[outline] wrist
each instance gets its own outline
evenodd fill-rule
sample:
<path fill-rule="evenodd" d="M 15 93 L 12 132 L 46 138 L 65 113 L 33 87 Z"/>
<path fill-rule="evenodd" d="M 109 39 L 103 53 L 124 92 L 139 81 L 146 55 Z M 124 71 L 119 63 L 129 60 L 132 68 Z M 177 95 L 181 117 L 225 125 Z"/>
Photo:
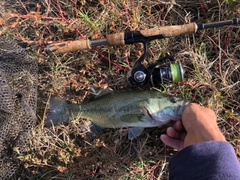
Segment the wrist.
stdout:
<path fill-rule="evenodd" d="M 186 141 L 186 146 L 193 144 L 195 144 L 208 141 L 226 141 L 226 140 L 216 123 L 215 125 L 212 124 L 208 124 L 202 125 L 204 124 L 199 124 L 196 127 L 191 129 L 187 134 L 189 135 L 189 139 L 188 144 Z"/>

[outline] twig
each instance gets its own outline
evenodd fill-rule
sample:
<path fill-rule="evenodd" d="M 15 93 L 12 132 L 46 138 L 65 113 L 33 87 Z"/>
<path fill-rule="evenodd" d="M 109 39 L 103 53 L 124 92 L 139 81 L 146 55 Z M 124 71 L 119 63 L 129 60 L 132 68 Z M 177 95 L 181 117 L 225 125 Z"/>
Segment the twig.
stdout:
<path fill-rule="evenodd" d="M 29 12 L 26 7 L 22 2 L 21 0 L 18 0 L 22 6 L 25 10 L 28 15 L 29 13 Z"/>
<path fill-rule="evenodd" d="M 208 16 L 205 10 L 205 8 L 201 1 L 202 0 L 198 0 L 200 6 L 204 15 L 205 19 L 208 19 Z"/>

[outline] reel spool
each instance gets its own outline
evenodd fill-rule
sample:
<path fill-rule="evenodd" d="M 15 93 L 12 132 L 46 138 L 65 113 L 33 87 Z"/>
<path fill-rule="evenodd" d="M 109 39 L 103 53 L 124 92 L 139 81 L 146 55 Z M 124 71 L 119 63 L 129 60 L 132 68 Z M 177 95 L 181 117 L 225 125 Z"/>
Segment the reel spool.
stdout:
<path fill-rule="evenodd" d="M 141 62 L 137 61 L 137 62 L 132 69 L 128 74 L 127 80 L 131 86 L 136 87 L 142 86 L 148 83 L 150 86 L 154 87 L 158 86 L 162 84 L 167 84 L 179 82 L 182 82 L 184 78 L 184 71 L 181 63 L 179 62 L 175 62 L 177 57 L 173 56 L 167 56 L 161 59 L 160 59 L 155 63 L 151 64 L 146 68 Z"/>
<path fill-rule="evenodd" d="M 155 66 L 149 73 L 149 81 L 150 85 L 154 87 L 159 85 L 160 84 L 167 84 L 171 83 L 182 82 L 184 78 L 184 71 L 181 63 L 179 62 L 175 62 L 177 63 L 172 63 L 165 65 L 159 66 Z"/>

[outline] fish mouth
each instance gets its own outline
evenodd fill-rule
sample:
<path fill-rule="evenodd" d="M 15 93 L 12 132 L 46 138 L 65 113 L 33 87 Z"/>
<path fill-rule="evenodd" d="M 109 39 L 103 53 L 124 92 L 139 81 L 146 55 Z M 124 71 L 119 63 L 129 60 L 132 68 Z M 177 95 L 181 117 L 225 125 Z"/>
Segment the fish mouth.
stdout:
<path fill-rule="evenodd" d="M 180 107 L 181 109 L 179 111 L 179 115 L 182 116 L 182 114 L 185 109 L 185 108 L 189 103 L 189 101 L 183 100 L 182 105 Z"/>
<path fill-rule="evenodd" d="M 189 101 L 184 100 L 182 104 L 182 106 L 184 107 L 183 111 L 185 108 L 185 106 L 189 104 Z"/>
<path fill-rule="evenodd" d="M 146 109 L 147 114 L 152 120 L 156 120 L 151 114 L 147 108 Z"/>
<path fill-rule="evenodd" d="M 179 106 L 178 104 L 178 108 L 177 106 L 175 113 L 175 118 L 171 119 L 174 120 L 181 120 L 182 118 L 182 114 L 187 104 L 189 104 L 189 102 L 185 100 L 183 101 L 182 102 Z"/>
<path fill-rule="evenodd" d="M 185 109 L 185 108 L 189 103 L 189 101 L 184 100 L 182 103 L 182 110 L 181 115 Z"/>
<path fill-rule="evenodd" d="M 181 102 L 176 106 L 174 107 L 176 108 L 171 108 L 172 113 L 168 114 L 170 115 L 165 115 L 166 116 L 172 120 L 174 121 L 181 120 L 182 118 L 182 114 L 184 110 L 186 105 L 190 103 L 189 102 L 185 100 L 184 100 Z M 145 108 L 146 115 L 148 115 L 151 119 L 155 121 L 159 121 L 159 119 L 153 114 L 151 114 L 151 111 L 147 108 Z M 163 115 L 165 114 L 161 114 Z"/>

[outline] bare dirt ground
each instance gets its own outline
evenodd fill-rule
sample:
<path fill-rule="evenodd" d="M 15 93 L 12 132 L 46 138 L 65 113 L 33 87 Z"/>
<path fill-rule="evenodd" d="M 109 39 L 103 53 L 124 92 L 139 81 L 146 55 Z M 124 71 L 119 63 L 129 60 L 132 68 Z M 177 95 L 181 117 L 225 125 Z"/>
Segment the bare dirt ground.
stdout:
<path fill-rule="evenodd" d="M 100 133 L 93 136 L 87 136 L 82 127 L 86 120 L 79 119 L 69 124 L 48 128 L 42 126 L 46 116 L 46 103 L 52 94 L 60 96 L 76 103 L 90 100 L 93 96 L 90 90 L 91 86 L 102 88 L 111 88 L 115 90 L 130 88 L 126 80 L 126 75 L 142 52 L 142 45 L 138 43 L 119 47 L 110 47 L 103 45 L 92 49 L 57 55 L 53 54 L 49 55 L 45 51 L 46 44 L 78 39 L 103 39 L 109 34 L 134 30 L 140 30 L 157 27 L 184 24 L 192 22 L 201 23 L 228 20 L 235 18 L 240 18 L 240 4 L 233 1 L 180 1 L 176 0 L 168 1 L 94 0 L 13 0 L 0 2 L 0 34 L 16 39 L 19 44 L 26 49 L 30 56 L 38 61 L 39 69 L 38 122 L 32 133 L 32 140 L 27 155 L 19 157 L 25 168 L 19 176 L 23 179 L 156 179 L 167 179 L 168 173 L 167 165 L 170 159 L 176 152 L 162 143 L 159 137 L 170 124 L 162 127 L 146 129 L 140 137 L 132 141 L 127 140 L 126 132 L 118 129 L 107 129 Z M 240 158 L 240 72 L 240 29 L 238 24 L 219 28 L 206 29 L 191 35 L 183 35 L 173 38 L 153 41 L 150 45 L 150 57 L 146 60 L 146 64 L 154 62 L 168 53 L 175 55 L 182 64 L 186 72 L 184 82 L 166 86 L 166 93 L 183 96 L 190 101 L 195 102 L 212 109 L 217 113 L 219 126 L 229 142 L 234 146 L 237 156 Z M 138 89 L 150 89 L 146 86 Z"/>

